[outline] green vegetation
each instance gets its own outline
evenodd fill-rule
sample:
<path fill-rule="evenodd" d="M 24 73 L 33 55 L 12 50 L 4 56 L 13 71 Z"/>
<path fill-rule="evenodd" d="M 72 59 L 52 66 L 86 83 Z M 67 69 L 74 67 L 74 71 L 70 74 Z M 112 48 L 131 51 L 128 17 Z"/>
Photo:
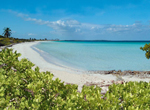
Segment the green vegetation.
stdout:
<path fill-rule="evenodd" d="M 145 55 L 148 60 L 150 57 L 150 42 L 149 44 L 145 44 L 144 47 L 140 47 L 141 50 L 146 51 Z"/>
<path fill-rule="evenodd" d="M 3 35 L 5 36 L 0 35 L 0 46 L 3 46 L 12 44 L 16 43 L 27 42 L 34 41 L 37 39 L 28 40 L 30 39 L 21 39 L 10 37 L 11 33 L 11 29 L 7 27 L 8 28 L 4 28 L 4 30 Z"/>
<path fill-rule="evenodd" d="M 7 27 L 8 28 L 4 28 L 4 30 L 3 35 L 5 36 L 0 35 L 0 46 L 4 46 L 17 43 L 26 42 L 38 41 L 40 41 L 36 39 L 34 38 L 26 39 L 22 39 L 10 37 L 11 33 L 11 29 Z M 48 40 L 46 38 L 44 39 L 40 40 L 42 39 L 39 40 L 42 41 Z"/>
<path fill-rule="evenodd" d="M 12 38 L 13 37 L 10 38 L 0 37 L 0 46 L 4 46 L 16 43 L 27 42 L 36 41 L 34 40 L 24 39 Z"/>
<path fill-rule="evenodd" d="M 12 49 L 3 49 L 0 53 L 0 66 L 1 64 L 0 71 L 0 108 L 5 110 L 8 109 L 18 109 L 23 110 L 21 109 L 29 110 L 27 109 L 44 110 L 98 110 L 150 110 L 150 83 L 144 82 L 130 82 L 122 84 L 112 84 L 106 94 L 104 95 L 101 94 L 101 88 L 92 86 L 83 86 L 81 93 L 77 91 L 78 85 L 65 84 L 58 79 L 52 80 L 53 74 L 49 72 L 39 72 L 39 68 L 37 66 L 34 70 L 30 69 L 35 65 L 26 59 L 18 60 L 18 58 L 21 54 L 17 53 L 15 50 L 14 54 Z"/>
<path fill-rule="evenodd" d="M 3 34 L 6 38 L 10 37 L 11 33 L 11 29 L 7 27 L 8 28 L 4 28 L 4 33 Z"/>
<path fill-rule="evenodd" d="M 0 38 L 6 38 L 4 36 L 0 35 Z"/>

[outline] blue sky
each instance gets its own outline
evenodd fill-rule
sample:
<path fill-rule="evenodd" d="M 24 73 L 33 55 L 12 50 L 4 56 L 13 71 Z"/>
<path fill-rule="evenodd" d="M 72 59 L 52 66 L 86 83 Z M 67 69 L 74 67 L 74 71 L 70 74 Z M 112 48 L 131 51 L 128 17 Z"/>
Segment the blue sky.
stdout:
<path fill-rule="evenodd" d="M 12 37 L 25 38 L 31 38 L 44 39 L 42 38 L 53 39 L 58 38 L 62 40 L 121 40 L 150 40 L 150 0 L 54 0 L 9 0 L 5 1 L 0 1 L 0 34 L 3 34 L 3 27 L 10 27 L 12 31 Z"/>

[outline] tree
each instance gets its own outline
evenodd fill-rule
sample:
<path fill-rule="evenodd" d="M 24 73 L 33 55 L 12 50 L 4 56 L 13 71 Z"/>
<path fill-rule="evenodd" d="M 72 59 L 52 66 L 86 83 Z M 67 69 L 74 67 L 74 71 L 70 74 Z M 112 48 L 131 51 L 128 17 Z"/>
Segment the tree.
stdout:
<path fill-rule="evenodd" d="M 140 47 L 141 50 L 146 51 L 145 55 L 148 60 L 150 57 L 150 42 L 149 44 L 145 44 L 144 47 Z"/>
<path fill-rule="evenodd" d="M 7 27 L 8 28 L 4 28 L 4 32 L 3 35 L 8 38 L 11 34 L 11 29 Z"/>

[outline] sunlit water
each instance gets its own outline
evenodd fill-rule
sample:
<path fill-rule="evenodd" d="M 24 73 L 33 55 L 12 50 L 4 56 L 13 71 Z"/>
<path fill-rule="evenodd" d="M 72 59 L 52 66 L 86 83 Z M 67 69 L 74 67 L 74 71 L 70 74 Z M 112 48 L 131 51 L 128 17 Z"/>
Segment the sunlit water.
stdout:
<path fill-rule="evenodd" d="M 84 70 L 136 70 L 141 71 L 150 70 L 150 60 L 146 59 L 145 55 L 145 51 L 140 50 L 141 45 L 143 47 L 146 43 L 150 43 L 150 42 L 101 42 L 96 42 L 92 41 L 88 42 L 86 41 L 82 42 L 76 41 L 50 41 L 48 42 L 42 42 L 34 46 L 35 47 L 45 52 L 40 52 L 41 56 L 47 61 L 51 63 L 53 63 L 57 65 L 64 65 L 66 66 Z"/>

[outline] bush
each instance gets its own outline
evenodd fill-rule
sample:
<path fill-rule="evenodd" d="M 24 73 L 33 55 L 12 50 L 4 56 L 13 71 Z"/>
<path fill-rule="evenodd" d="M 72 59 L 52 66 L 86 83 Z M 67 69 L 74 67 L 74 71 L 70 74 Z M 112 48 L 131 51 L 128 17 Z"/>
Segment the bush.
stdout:
<path fill-rule="evenodd" d="M 146 52 L 145 55 L 145 56 L 148 60 L 150 57 L 150 42 L 149 44 L 145 44 L 144 47 L 140 47 L 140 49 Z"/>
<path fill-rule="evenodd" d="M 57 78 L 54 80 L 52 80 L 53 74 L 49 72 L 39 72 L 39 68 L 37 66 L 34 70 L 30 69 L 35 65 L 26 59 L 18 60 L 18 58 L 21 54 L 17 53 L 16 51 L 13 53 L 12 49 L 3 49 L 0 53 L 0 66 L 1 64 L 0 73 L 0 108 L 5 110 L 6 109 L 33 109 L 44 110 L 48 109 L 73 110 L 79 109 L 80 110 L 97 110 L 95 109 L 104 110 L 116 110 L 121 109 L 119 110 L 126 109 L 132 110 L 139 109 L 143 109 L 147 110 L 150 109 L 150 83 L 144 82 L 132 82 L 121 84 L 114 84 L 108 87 L 110 88 L 105 95 L 101 95 L 101 88 L 92 86 L 84 86 L 81 93 L 77 91 L 78 86 L 74 84 L 73 85 L 69 84 L 66 85 Z"/>

